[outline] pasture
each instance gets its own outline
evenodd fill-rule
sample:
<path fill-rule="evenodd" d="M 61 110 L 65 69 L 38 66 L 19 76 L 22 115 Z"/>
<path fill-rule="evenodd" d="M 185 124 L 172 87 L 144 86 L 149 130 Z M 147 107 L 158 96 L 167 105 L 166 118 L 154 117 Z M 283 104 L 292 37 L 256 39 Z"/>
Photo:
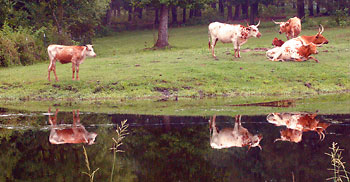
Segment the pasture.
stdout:
<path fill-rule="evenodd" d="M 4 68 L 0 68 L 0 99 L 5 100 L 17 101 L 22 100 L 92 100 L 157 99 L 165 97 L 189 97 L 198 98 L 223 96 L 227 97 L 244 96 L 273 96 L 290 97 L 335 93 L 344 93 L 350 91 L 350 66 L 349 62 L 350 52 L 350 27 L 340 28 L 325 28 L 323 35 L 329 40 L 329 44 L 317 49 L 320 54 L 314 55 L 321 63 L 316 63 L 312 60 L 304 62 L 272 62 L 267 59 L 264 51 L 259 51 L 259 48 L 272 48 L 271 44 L 274 37 L 285 40 L 285 35 L 278 35 L 278 26 L 267 26 L 262 21 L 260 31 L 262 35 L 261 39 L 251 38 L 241 48 L 241 58 L 233 58 L 233 44 L 223 44 L 219 42 L 216 47 L 216 54 L 219 60 L 214 60 L 208 48 L 208 34 L 207 26 L 198 26 L 175 28 L 169 29 L 169 41 L 171 48 L 160 50 L 150 49 L 156 40 L 157 30 L 119 32 L 107 37 L 94 39 L 94 47 L 97 58 L 87 58 L 80 68 L 80 81 L 71 81 L 71 64 L 63 65 L 57 62 L 57 74 L 60 81 L 47 82 L 47 70 L 49 61 L 33 65 Z M 315 35 L 318 31 L 318 26 L 307 29 L 303 29 L 301 35 Z M 50 77 L 53 81 L 53 73 Z"/>

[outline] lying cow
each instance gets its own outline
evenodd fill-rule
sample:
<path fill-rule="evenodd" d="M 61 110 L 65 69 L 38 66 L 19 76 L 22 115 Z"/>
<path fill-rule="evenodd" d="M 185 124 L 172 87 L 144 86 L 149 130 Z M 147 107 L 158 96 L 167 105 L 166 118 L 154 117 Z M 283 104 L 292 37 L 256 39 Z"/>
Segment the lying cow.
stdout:
<path fill-rule="evenodd" d="M 274 20 L 272 21 L 276 24 L 279 24 L 280 26 L 279 34 L 286 33 L 287 40 L 297 37 L 300 34 L 301 30 L 301 20 L 297 17 L 293 17 L 295 18 L 291 18 L 286 22 L 275 22 Z"/>
<path fill-rule="evenodd" d="M 47 51 L 48 49 L 49 60 L 50 58 L 50 64 L 48 68 L 48 79 L 50 82 L 50 72 L 53 71 L 55 76 L 56 81 L 58 81 L 58 78 L 56 74 L 56 62 L 57 60 L 62 64 L 72 63 L 72 80 L 74 80 L 75 79 L 74 75 L 76 70 L 76 81 L 77 80 L 79 80 L 78 71 L 79 73 L 79 65 L 82 64 L 86 57 L 96 57 L 96 55 L 93 49 L 93 45 L 79 46 L 73 46 L 53 45 L 49 45 Z"/>
<path fill-rule="evenodd" d="M 279 39 L 275 37 L 273 40 L 272 45 L 275 47 L 281 47 L 284 43 L 284 41 Z"/>
<path fill-rule="evenodd" d="M 216 117 L 215 114 L 211 120 L 210 119 L 209 126 L 211 135 L 210 140 L 210 146 L 215 149 L 220 149 L 234 147 L 241 147 L 248 146 L 248 150 L 252 147 L 258 147 L 262 149 L 259 143 L 262 139 L 263 138 L 261 134 L 257 135 L 253 135 L 245 128 L 241 125 L 241 117 L 240 115 L 236 116 L 236 118 L 234 128 L 225 128 L 220 131 L 216 128 L 216 124 L 215 121 Z"/>
<path fill-rule="evenodd" d="M 316 35 L 312 36 L 300 36 L 296 38 L 291 39 L 287 41 L 280 47 L 276 47 L 267 51 L 266 54 L 267 58 L 273 61 L 284 61 L 288 60 L 297 61 L 304 61 L 309 59 L 313 59 L 317 62 L 319 61 L 318 60 L 311 56 L 309 55 L 317 53 L 316 48 L 318 46 L 320 46 L 324 44 L 328 44 L 328 40 L 322 35 L 324 29 L 322 25 L 320 25 L 319 31 Z"/>
<path fill-rule="evenodd" d="M 228 24 L 216 22 L 210 23 L 208 29 L 209 44 L 209 49 L 211 49 L 213 58 L 217 58 L 214 52 L 215 45 L 219 39 L 222 43 L 233 43 L 234 48 L 235 52 L 234 53 L 234 57 L 241 57 L 240 54 L 240 46 L 247 42 L 248 38 L 253 37 L 261 38 L 261 33 L 259 32 L 258 27 L 260 24 L 260 20 L 257 25 L 249 25 L 246 27 L 243 26 L 238 24 Z"/>
<path fill-rule="evenodd" d="M 49 116 L 49 122 L 51 125 L 51 130 L 49 138 L 49 142 L 52 144 L 64 144 L 68 143 L 73 144 L 82 143 L 86 143 L 90 145 L 95 143 L 94 142 L 97 135 L 97 134 L 93 132 L 88 132 L 83 125 L 80 124 L 79 110 L 78 110 L 76 115 L 74 110 L 73 113 L 73 125 L 70 127 L 57 125 L 57 119 L 58 109 L 56 109 L 55 117 Z M 51 112 L 49 108 L 49 113 Z"/>
<path fill-rule="evenodd" d="M 316 113 L 312 114 L 308 113 L 298 112 L 296 113 L 272 113 L 267 116 L 267 121 L 277 126 L 286 126 L 287 128 L 286 130 L 282 130 L 280 133 L 281 133 L 281 138 L 276 140 L 289 141 L 297 143 L 301 141 L 302 136 L 302 132 L 313 131 L 317 132 L 320 138 L 320 140 L 324 140 L 325 136 L 324 132 L 326 129 L 330 124 L 326 123 L 321 123 L 315 118 L 317 115 Z"/>

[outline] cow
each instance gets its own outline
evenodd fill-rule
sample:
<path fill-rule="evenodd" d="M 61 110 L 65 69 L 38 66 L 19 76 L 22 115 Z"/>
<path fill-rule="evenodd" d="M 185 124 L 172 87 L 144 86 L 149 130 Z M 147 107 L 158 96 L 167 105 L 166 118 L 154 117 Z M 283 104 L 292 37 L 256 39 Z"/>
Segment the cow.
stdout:
<path fill-rule="evenodd" d="M 51 81 L 50 78 L 50 72 L 53 71 L 55 76 L 56 81 L 58 81 L 58 78 L 56 74 L 56 62 L 57 60 L 62 64 L 72 63 L 72 80 L 75 80 L 75 79 L 74 75 L 76 70 L 76 80 L 80 79 L 78 75 L 79 71 L 79 65 L 82 64 L 86 57 L 96 57 L 96 53 L 94 52 L 93 47 L 92 45 L 80 46 L 75 46 L 53 45 L 49 45 L 47 49 L 50 61 L 50 64 L 48 68 L 48 80 Z"/>
<path fill-rule="evenodd" d="M 52 144 L 75 144 L 82 143 L 90 145 L 94 144 L 95 139 L 97 135 L 96 133 L 92 132 L 88 132 L 82 124 L 80 124 L 79 110 L 78 109 L 76 114 L 74 110 L 73 111 L 73 126 L 69 127 L 62 125 L 57 125 L 57 119 L 58 109 L 56 109 L 56 112 L 54 116 L 49 116 L 49 122 L 51 126 L 51 129 L 49 138 L 49 142 Z M 51 111 L 49 107 L 49 109 L 49 114 Z"/>
<path fill-rule="evenodd" d="M 235 118 L 235 123 L 234 128 L 225 128 L 220 131 L 216 128 L 216 116 L 214 115 L 212 119 L 209 122 L 209 127 L 211 136 L 210 139 L 210 146 L 215 149 L 220 149 L 234 147 L 241 147 L 248 146 L 248 150 L 252 147 L 259 147 L 262 151 L 262 149 L 259 143 L 262 139 L 263 138 L 261 134 L 257 135 L 253 135 L 245 128 L 241 125 L 241 116 L 239 115 L 238 114 Z"/>
<path fill-rule="evenodd" d="M 322 25 L 320 25 L 319 30 L 319 31 L 316 35 L 312 36 L 300 36 L 296 38 L 291 39 L 287 41 L 280 47 L 276 47 L 267 51 L 266 54 L 267 58 L 273 61 L 283 61 L 287 60 L 298 61 L 304 61 L 309 59 L 313 59 L 317 62 L 319 62 L 318 60 L 311 56 L 309 55 L 317 53 L 316 47 L 321 46 L 324 44 L 328 44 L 328 40 L 322 35 L 324 29 Z"/>
<path fill-rule="evenodd" d="M 272 45 L 275 47 L 281 47 L 284 43 L 284 41 L 279 39 L 275 37 L 272 42 Z"/>
<path fill-rule="evenodd" d="M 235 52 L 234 53 L 234 57 L 236 57 L 240 58 L 240 48 L 243 44 L 247 42 L 248 38 L 253 37 L 261 38 L 261 33 L 259 32 L 258 27 L 260 24 L 260 20 L 257 25 L 251 25 L 247 24 L 247 27 L 237 24 L 228 24 L 217 22 L 210 23 L 208 27 L 209 48 L 212 52 L 212 56 L 216 59 L 217 58 L 214 52 L 214 49 L 217 42 L 219 40 L 223 43 L 233 43 L 234 48 Z"/>
<path fill-rule="evenodd" d="M 293 113 L 272 113 L 267 116 L 267 121 L 277 126 L 285 126 L 288 128 L 280 132 L 282 138 L 274 140 L 277 141 L 281 140 L 284 141 L 288 141 L 297 143 L 301 141 L 302 136 L 302 132 L 313 131 L 317 132 L 321 141 L 324 140 L 325 136 L 324 132 L 326 129 L 330 124 L 326 123 L 321 123 L 315 118 L 317 115 L 316 113 L 310 114 L 312 113 L 297 112 Z"/>
<path fill-rule="evenodd" d="M 293 17 L 295 18 L 290 18 L 288 21 L 284 22 L 276 22 L 273 20 L 272 20 L 275 24 L 279 24 L 280 26 L 279 34 L 286 33 L 287 40 L 298 37 L 301 31 L 301 20 L 297 17 Z"/>

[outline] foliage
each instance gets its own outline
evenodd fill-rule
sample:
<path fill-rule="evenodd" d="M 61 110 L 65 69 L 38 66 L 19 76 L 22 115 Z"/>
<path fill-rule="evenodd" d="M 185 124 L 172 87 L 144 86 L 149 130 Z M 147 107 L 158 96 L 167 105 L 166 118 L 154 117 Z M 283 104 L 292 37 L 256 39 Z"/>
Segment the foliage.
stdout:
<path fill-rule="evenodd" d="M 348 20 L 348 12 L 349 8 L 346 8 L 342 9 L 336 10 L 333 17 L 337 24 L 337 25 L 342 26 L 343 26 L 343 27 L 347 25 L 350 20 Z"/>
<path fill-rule="evenodd" d="M 345 166 L 345 162 L 341 161 L 343 160 L 342 153 L 343 149 L 340 149 L 338 145 L 337 147 L 337 143 L 333 142 L 332 145 L 333 146 L 328 148 L 331 149 L 331 153 L 324 153 L 327 155 L 331 157 L 331 163 L 333 168 L 328 170 L 333 171 L 333 177 L 326 179 L 328 180 L 332 180 L 336 182 L 342 182 L 343 180 L 343 179 L 349 182 L 350 180 L 348 174 L 350 174 L 350 172 L 347 171 Z"/>
<path fill-rule="evenodd" d="M 0 66 L 7 67 L 11 65 L 27 65 L 31 64 L 45 60 L 46 56 L 45 47 L 44 49 L 44 44 L 40 36 L 42 32 L 42 28 L 36 31 L 33 31 L 28 28 L 18 27 L 17 29 L 13 29 L 6 24 L 5 24 L 0 32 Z"/>
<path fill-rule="evenodd" d="M 90 167 L 90 165 L 87 153 L 85 148 L 83 145 L 83 150 L 85 158 L 85 163 L 88 170 L 87 172 L 81 172 L 84 174 L 88 176 L 90 181 L 91 182 L 93 182 L 94 181 L 95 173 L 100 169 L 98 168 L 92 171 Z"/>

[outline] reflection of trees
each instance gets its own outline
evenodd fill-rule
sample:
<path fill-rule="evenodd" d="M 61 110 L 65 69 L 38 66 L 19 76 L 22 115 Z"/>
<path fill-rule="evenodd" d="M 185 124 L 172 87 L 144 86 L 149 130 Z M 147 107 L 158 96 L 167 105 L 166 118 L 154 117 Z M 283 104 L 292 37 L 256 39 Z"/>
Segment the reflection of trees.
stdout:
<path fill-rule="evenodd" d="M 265 136 L 261 143 L 263 148 L 262 152 L 257 148 L 252 148 L 248 151 L 244 148 L 235 148 L 216 150 L 210 148 L 209 139 L 208 124 L 196 124 L 192 125 L 172 124 L 178 120 L 191 123 L 197 122 L 204 123 L 210 118 L 180 117 L 175 118 L 171 117 L 168 131 L 162 127 L 129 127 L 129 134 L 125 139 L 122 149 L 126 153 L 117 153 L 116 167 L 113 179 L 117 181 L 266 181 L 292 181 L 292 171 L 295 176 L 295 181 L 323 181 L 330 176 L 327 170 L 330 166 L 330 159 L 323 153 L 329 151 L 328 147 L 335 141 L 345 148 L 343 153 L 344 161 L 350 161 L 349 137 L 340 137 L 333 135 L 328 135 L 323 142 L 319 142 L 319 136 L 315 133 L 306 133 L 301 143 L 274 142 L 275 138 L 279 137 L 279 128 L 268 124 L 252 123 L 258 121 L 264 122 L 267 116 L 255 116 L 251 117 L 243 116 L 244 125 L 251 133 L 261 133 Z M 88 181 L 87 177 L 80 172 L 86 171 L 82 145 L 50 145 L 48 139 L 49 131 L 26 131 L 21 133 L 15 132 L 7 140 L 3 140 L 0 144 L 0 181 Z M 115 129 L 105 127 L 93 128 L 89 127 L 89 131 L 93 131 L 99 134 L 94 145 L 86 146 L 90 164 L 94 168 L 101 168 L 96 174 L 95 181 L 106 181 L 110 179 L 113 157 L 113 153 L 110 149 L 113 145 L 112 137 L 115 137 Z M 91 115 L 81 114 L 81 123 L 87 126 L 93 123 L 111 123 L 111 117 L 104 115 Z M 235 118 L 225 117 L 220 117 L 219 127 L 231 126 Z M 58 121 L 72 118 L 70 111 L 65 115 L 58 115 Z M 346 128 L 332 126 L 332 132 L 343 133 Z M 46 123 L 47 117 L 37 118 L 38 123 Z M 163 117 L 153 117 L 149 120 L 153 122 L 164 119 Z M 123 119 L 115 119 L 115 123 L 126 119 L 133 120 L 124 116 Z M 136 122 L 145 118 L 138 116 Z"/>

